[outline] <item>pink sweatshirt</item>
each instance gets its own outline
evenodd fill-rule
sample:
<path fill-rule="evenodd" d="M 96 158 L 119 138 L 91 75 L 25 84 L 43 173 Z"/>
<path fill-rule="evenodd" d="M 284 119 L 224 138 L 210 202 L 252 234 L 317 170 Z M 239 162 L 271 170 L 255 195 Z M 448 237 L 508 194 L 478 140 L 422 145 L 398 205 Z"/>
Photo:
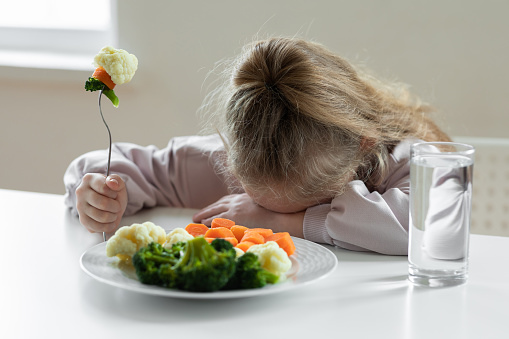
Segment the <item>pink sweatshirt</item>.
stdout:
<path fill-rule="evenodd" d="M 201 208 L 216 201 L 224 195 L 243 192 L 239 190 L 232 191 L 227 177 L 215 170 L 218 157 L 225 153 L 221 139 L 216 135 L 204 136 L 178 137 L 171 140 L 166 148 L 160 150 L 154 146 L 144 147 L 127 143 L 115 143 L 112 148 L 111 172 L 120 175 L 126 183 L 129 201 L 124 215 L 130 215 L 144 208 L 163 206 L 194 208 Z M 349 183 L 346 192 L 334 198 L 329 204 L 317 205 L 306 210 L 304 221 L 304 237 L 308 240 L 358 251 L 373 251 L 385 254 L 406 255 L 408 250 L 408 241 L 410 172 L 409 163 L 410 145 L 417 140 L 407 140 L 397 145 L 390 156 L 388 174 L 376 191 L 369 191 L 363 182 L 356 180 Z M 66 191 L 65 203 L 77 216 L 75 191 L 85 173 L 106 173 L 107 149 L 84 154 L 71 163 L 64 176 Z"/>

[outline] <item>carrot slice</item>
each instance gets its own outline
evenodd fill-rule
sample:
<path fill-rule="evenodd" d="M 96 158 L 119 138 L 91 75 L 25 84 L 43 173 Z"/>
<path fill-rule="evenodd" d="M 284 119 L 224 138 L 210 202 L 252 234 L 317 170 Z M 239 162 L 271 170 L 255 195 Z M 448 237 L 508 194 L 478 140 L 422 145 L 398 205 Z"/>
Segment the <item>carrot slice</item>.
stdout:
<path fill-rule="evenodd" d="M 227 237 L 229 238 L 224 238 L 224 240 L 229 241 L 234 247 L 238 245 L 239 242 L 238 241 L 235 237 Z"/>
<path fill-rule="evenodd" d="M 209 229 L 206 225 L 202 224 L 193 223 L 189 223 L 185 228 L 186 231 L 194 237 L 201 236 L 199 235 L 204 235 Z"/>
<path fill-rule="evenodd" d="M 106 71 L 103 67 L 99 66 L 100 67 L 97 67 L 92 76 L 94 78 L 104 83 L 108 88 L 112 90 L 116 85 L 112 80 L 111 77 Z"/>
<path fill-rule="evenodd" d="M 231 220 L 223 218 L 214 218 L 211 223 L 211 228 L 222 227 L 228 228 L 229 229 L 236 224 L 235 223 L 235 222 Z"/>
<path fill-rule="evenodd" d="M 235 247 L 236 247 L 240 249 L 245 252 L 252 246 L 256 244 L 248 241 L 241 241 L 243 242 L 239 242 Z"/>
<path fill-rule="evenodd" d="M 250 231 L 257 232 L 265 238 L 269 236 L 273 235 L 273 230 L 265 228 L 252 228 L 248 230 Z"/>
<path fill-rule="evenodd" d="M 210 228 L 204 235 L 207 239 L 207 237 L 212 238 L 235 238 L 234 234 L 231 231 L 231 230 L 225 227 L 218 227 L 214 228 Z"/>
<path fill-rule="evenodd" d="M 247 230 L 242 238 L 240 242 L 248 241 L 257 244 L 261 244 L 265 243 L 265 238 L 260 234 L 259 233 L 248 230 Z"/>
<path fill-rule="evenodd" d="M 244 236 L 245 231 L 249 229 L 248 228 L 244 226 L 239 225 L 235 225 L 230 228 L 230 229 L 236 238 L 239 242 L 241 241 L 243 236 Z"/>
<path fill-rule="evenodd" d="M 266 238 L 265 239 L 266 242 L 271 241 L 275 241 L 279 246 L 281 248 L 288 254 L 288 256 L 292 255 L 295 251 L 295 246 L 293 241 L 291 238 L 290 234 L 287 232 L 278 232 Z"/>

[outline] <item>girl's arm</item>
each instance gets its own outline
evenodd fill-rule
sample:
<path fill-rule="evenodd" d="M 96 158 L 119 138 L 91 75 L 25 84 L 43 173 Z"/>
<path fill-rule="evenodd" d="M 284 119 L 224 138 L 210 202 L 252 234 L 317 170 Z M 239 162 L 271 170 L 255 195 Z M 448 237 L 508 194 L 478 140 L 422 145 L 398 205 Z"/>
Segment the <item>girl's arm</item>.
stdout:
<path fill-rule="evenodd" d="M 304 219 L 304 234 L 305 238 L 312 241 L 334 245 L 348 249 L 360 251 L 374 251 L 379 253 L 397 255 L 406 255 L 408 250 L 409 199 L 410 181 L 410 171 L 409 162 L 410 146 L 415 140 L 400 143 L 395 148 L 390 158 L 388 175 L 383 181 L 377 191 L 370 192 L 362 181 L 356 180 L 349 183 L 347 191 L 343 194 L 334 198 L 330 204 L 320 205 L 307 209 Z"/>
<path fill-rule="evenodd" d="M 124 215 L 130 215 L 142 209 L 159 205 L 192 208 L 200 208 L 206 206 L 229 193 L 224 178 L 215 172 L 216 160 L 223 151 L 222 141 L 216 136 L 195 136 L 173 138 L 165 149 L 158 149 L 154 146 L 142 147 L 137 145 L 125 143 L 117 143 L 112 146 L 111 173 L 119 175 L 125 182 L 128 195 L 128 204 Z M 107 158 L 107 150 L 90 152 L 81 156 L 71 163 L 64 176 L 66 190 L 65 203 L 76 215 L 76 189 L 80 184 L 83 177 L 86 173 L 105 173 Z"/>

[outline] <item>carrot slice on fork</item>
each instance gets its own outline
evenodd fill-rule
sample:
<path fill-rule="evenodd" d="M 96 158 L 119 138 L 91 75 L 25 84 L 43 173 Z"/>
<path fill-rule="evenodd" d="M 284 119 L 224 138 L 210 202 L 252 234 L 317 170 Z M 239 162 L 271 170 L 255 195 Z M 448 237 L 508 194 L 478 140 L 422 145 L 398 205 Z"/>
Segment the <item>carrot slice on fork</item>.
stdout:
<path fill-rule="evenodd" d="M 106 71 L 103 67 L 99 66 L 100 67 L 97 67 L 92 76 L 94 78 L 101 81 L 102 82 L 111 90 L 117 85 L 112 81 L 111 77 Z"/>

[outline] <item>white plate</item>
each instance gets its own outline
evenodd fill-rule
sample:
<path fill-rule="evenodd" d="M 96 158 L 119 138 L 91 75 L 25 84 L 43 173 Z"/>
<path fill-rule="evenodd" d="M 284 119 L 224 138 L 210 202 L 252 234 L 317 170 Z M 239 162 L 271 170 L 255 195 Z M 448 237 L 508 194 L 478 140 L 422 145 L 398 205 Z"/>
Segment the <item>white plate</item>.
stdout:
<path fill-rule="evenodd" d="M 157 286 L 143 284 L 138 281 L 133 268 L 122 267 L 121 262 L 115 257 L 106 257 L 106 242 L 101 243 L 87 250 L 80 258 L 81 268 L 90 276 L 103 283 L 131 291 L 147 294 L 171 297 L 201 299 L 215 299 L 238 298 L 263 295 L 285 291 L 311 283 L 323 278 L 330 274 L 337 267 L 337 258 L 330 250 L 318 244 L 298 238 L 292 237 L 296 247 L 296 251 L 290 258 L 292 262 L 292 267 L 288 273 L 286 281 L 256 289 L 209 292 L 191 292 L 165 288 Z"/>

